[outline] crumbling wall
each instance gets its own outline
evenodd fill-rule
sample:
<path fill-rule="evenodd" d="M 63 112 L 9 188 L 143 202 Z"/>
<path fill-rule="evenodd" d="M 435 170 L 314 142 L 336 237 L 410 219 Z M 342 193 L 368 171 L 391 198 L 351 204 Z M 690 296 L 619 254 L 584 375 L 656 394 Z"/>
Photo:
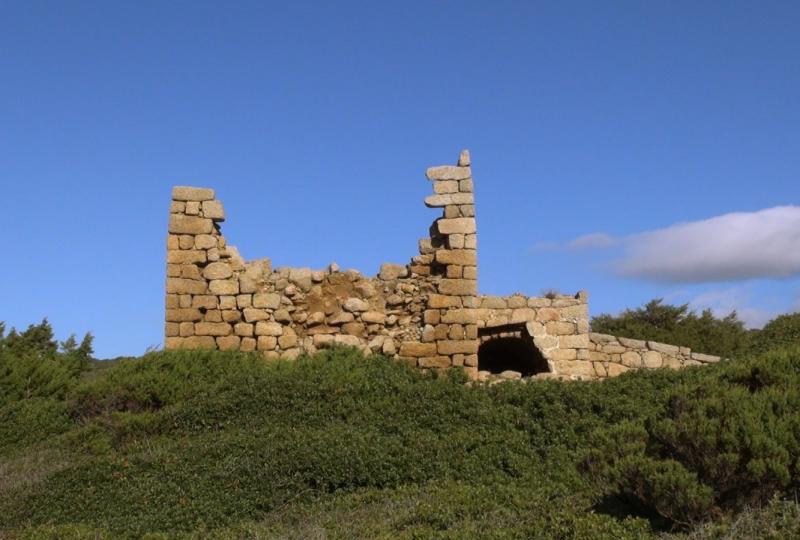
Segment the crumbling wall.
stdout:
<path fill-rule="evenodd" d="M 721 357 L 694 352 L 690 348 L 656 342 L 632 339 L 597 333 L 589 333 L 589 350 L 588 355 L 595 377 L 613 377 L 631 369 L 655 369 L 664 367 L 676 369 L 687 366 L 715 363 L 720 361 Z"/>
<path fill-rule="evenodd" d="M 588 296 L 583 290 L 574 296 L 556 295 L 549 298 L 479 296 L 477 284 L 477 233 L 473 184 L 469 153 L 463 150 L 456 165 L 429 168 L 426 174 L 434 192 L 424 200 L 427 207 L 441 209 L 443 214 L 432 223 L 427 237 L 419 240 L 419 253 L 406 264 L 383 264 L 376 276 L 365 276 L 354 270 L 340 270 L 334 263 L 324 269 L 273 267 L 269 258 L 246 262 L 221 234 L 220 225 L 225 219 L 224 208 L 212 189 L 180 186 L 173 188 L 167 245 L 165 349 L 204 348 L 261 352 L 267 358 L 291 358 L 335 345 L 355 346 L 366 352 L 382 353 L 421 369 L 463 368 L 471 377 L 485 379 L 494 374 L 479 373 L 479 348 L 482 342 L 496 337 L 491 328 L 502 328 L 501 334 L 531 341 L 547 363 L 548 371 L 537 376 L 591 378 L 612 376 L 634 367 L 676 366 L 715 360 L 677 347 L 612 338 L 589 333 Z"/>

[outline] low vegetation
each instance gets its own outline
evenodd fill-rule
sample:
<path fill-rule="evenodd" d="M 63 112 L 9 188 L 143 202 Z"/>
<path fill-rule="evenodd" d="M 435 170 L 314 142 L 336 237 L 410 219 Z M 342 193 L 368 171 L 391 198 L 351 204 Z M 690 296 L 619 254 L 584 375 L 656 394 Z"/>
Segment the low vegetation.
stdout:
<path fill-rule="evenodd" d="M 217 352 L 158 352 L 97 367 L 91 360 L 91 339 L 58 345 L 46 323 L 0 338 L 0 537 L 40 539 L 85 538 L 614 538 L 796 538 L 800 533 L 800 511 L 795 500 L 800 480 L 800 343 L 794 338 L 799 314 L 776 322 L 761 347 L 714 366 L 629 373 L 601 383 L 544 381 L 470 386 L 459 372 L 423 374 L 381 357 L 365 357 L 351 349 L 336 349 L 291 362 L 266 362 L 257 355 Z"/>

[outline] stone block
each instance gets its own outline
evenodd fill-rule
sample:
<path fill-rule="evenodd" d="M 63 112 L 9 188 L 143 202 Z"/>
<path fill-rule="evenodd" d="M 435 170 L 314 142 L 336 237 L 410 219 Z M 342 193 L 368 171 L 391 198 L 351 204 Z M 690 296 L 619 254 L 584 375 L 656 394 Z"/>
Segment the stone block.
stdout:
<path fill-rule="evenodd" d="M 315 347 L 320 348 L 325 348 L 329 347 L 334 344 L 334 336 L 329 334 L 318 334 L 313 336 L 313 343 Z"/>
<path fill-rule="evenodd" d="M 544 336 L 546 333 L 546 327 L 540 322 L 532 321 L 526 322 L 526 328 L 529 334 L 534 337 L 539 336 Z"/>
<path fill-rule="evenodd" d="M 459 192 L 459 181 L 453 180 L 443 180 L 441 181 L 435 181 L 433 184 L 434 192 L 437 194 L 450 194 Z"/>
<path fill-rule="evenodd" d="M 519 308 L 512 310 L 510 322 L 513 323 L 517 323 L 531 321 L 535 320 L 536 316 L 536 312 L 534 309 L 525 307 L 526 308 Z"/>
<path fill-rule="evenodd" d="M 426 343 L 410 341 L 407 341 L 400 344 L 400 355 L 407 357 L 426 357 L 435 356 L 437 352 L 437 347 L 435 343 Z"/>
<path fill-rule="evenodd" d="M 450 355 L 458 353 L 471 354 L 477 354 L 479 346 L 479 342 L 476 340 L 443 340 L 436 343 L 437 350 L 440 355 Z"/>
<path fill-rule="evenodd" d="M 190 235 L 179 235 L 179 248 L 182 250 L 190 250 L 194 248 L 194 236 Z"/>
<path fill-rule="evenodd" d="M 577 357 L 577 353 L 576 349 L 558 348 L 551 351 L 550 356 L 552 360 L 556 361 L 571 360 L 575 360 Z M 589 364 L 589 362 L 585 362 L 583 363 Z"/>
<path fill-rule="evenodd" d="M 182 337 L 188 337 L 194 335 L 194 323 L 190 322 L 180 322 L 179 325 L 179 335 Z"/>
<path fill-rule="evenodd" d="M 428 307 L 439 309 L 443 308 L 460 307 L 462 303 L 460 296 L 454 295 L 430 294 L 428 297 Z"/>
<path fill-rule="evenodd" d="M 202 234 L 194 237 L 194 245 L 196 249 L 200 249 L 205 250 L 217 247 L 218 246 L 217 239 L 215 236 L 208 234 Z"/>
<path fill-rule="evenodd" d="M 425 205 L 430 208 L 443 208 L 452 205 L 470 205 L 474 204 L 474 195 L 471 193 L 452 193 L 448 194 L 440 194 L 428 196 L 424 200 Z"/>
<path fill-rule="evenodd" d="M 720 357 L 706 354 L 699 353 L 691 353 L 691 359 L 704 363 L 715 363 L 720 361 Z"/>
<path fill-rule="evenodd" d="M 176 251 L 172 250 L 167 252 L 167 262 L 171 264 L 188 264 L 205 263 L 207 259 L 206 252 L 204 251 L 190 250 L 180 250 Z"/>
<path fill-rule="evenodd" d="M 257 337 L 257 350 L 262 351 L 269 351 L 274 350 L 277 346 L 278 342 L 276 337 L 263 335 Z"/>
<path fill-rule="evenodd" d="M 477 266 L 463 266 L 462 277 L 465 279 L 477 280 Z"/>
<path fill-rule="evenodd" d="M 621 337 L 617 337 L 618 340 L 623 346 L 634 349 L 647 349 L 645 341 L 627 338 Z"/>
<path fill-rule="evenodd" d="M 576 335 L 561 335 L 559 339 L 559 346 L 563 347 L 580 349 L 584 349 L 588 348 L 589 344 L 589 339 L 587 334 L 578 334 Z"/>
<path fill-rule="evenodd" d="M 273 314 L 274 320 L 280 323 L 288 323 L 292 322 L 292 317 L 287 309 L 277 309 Z"/>
<path fill-rule="evenodd" d="M 477 261 L 476 250 L 453 249 L 445 250 L 446 249 L 436 250 L 435 257 L 436 261 L 443 264 L 468 265 L 476 265 Z"/>
<path fill-rule="evenodd" d="M 418 362 L 418 366 L 422 368 L 446 368 L 451 366 L 451 359 L 447 356 L 430 356 L 419 358 Z"/>
<path fill-rule="evenodd" d="M 568 335 L 575 334 L 576 330 L 574 323 L 562 321 L 551 321 L 546 324 L 547 333 L 551 335 Z M 588 341 L 588 335 L 587 338 Z"/>
<path fill-rule="evenodd" d="M 365 337 L 366 333 L 364 324 L 359 322 L 350 322 L 342 325 L 341 328 L 344 333 L 348 335 L 352 335 L 361 337 Z"/>
<path fill-rule="evenodd" d="M 204 281 L 191 280 L 182 278 L 167 278 L 167 293 L 172 294 L 194 294 L 201 295 L 206 292 L 206 282 Z"/>
<path fill-rule="evenodd" d="M 219 280 L 210 280 L 208 287 L 210 293 L 218 295 L 236 295 L 240 293 L 238 279 L 221 279 Z"/>
<path fill-rule="evenodd" d="M 347 311 L 355 313 L 369 310 L 370 307 L 368 302 L 359 298 L 352 297 L 346 299 L 343 304 L 343 308 Z"/>
<path fill-rule="evenodd" d="M 334 344 L 341 345 L 351 347 L 359 347 L 361 344 L 361 340 L 357 336 L 351 335 L 344 335 L 340 334 L 334 336 Z"/>
<path fill-rule="evenodd" d="M 643 366 L 647 368 L 653 369 L 662 367 L 663 363 L 663 359 L 661 353 L 654 351 L 647 351 L 642 354 Z M 624 354 L 623 359 L 624 361 Z"/>
<path fill-rule="evenodd" d="M 234 333 L 239 336 L 245 337 L 249 337 L 254 335 L 254 325 L 247 323 L 238 323 L 234 325 Z"/>
<path fill-rule="evenodd" d="M 175 234 L 188 234 L 192 235 L 209 234 L 213 231 L 213 222 L 209 219 L 181 214 L 170 214 L 169 225 L 168 232 Z"/>
<path fill-rule="evenodd" d="M 216 344 L 220 350 L 238 350 L 240 343 L 241 339 L 239 336 L 231 335 L 230 336 L 218 337 L 216 339 Z"/>
<path fill-rule="evenodd" d="M 475 234 L 467 234 L 469 235 L 465 235 L 465 239 L 464 246 L 465 249 L 477 249 L 477 235 Z"/>
<path fill-rule="evenodd" d="M 277 293 L 257 293 L 253 295 L 252 305 L 257 308 L 276 309 L 280 307 L 281 301 L 281 295 Z"/>
<path fill-rule="evenodd" d="M 456 205 L 449 205 L 445 207 L 444 213 L 444 217 L 448 219 L 462 217 L 459 207 Z"/>
<path fill-rule="evenodd" d="M 237 309 L 237 303 L 236 296 L 230 295 L 224 295 L 219 297 L 219 308 L 224 310 L 229 309 Z"/>
<path fill-rule="evenodd" d="M 471 234 L 476 232 L 476 226 L 475 219 L 471 217 L 467 218 L 439 219 L 436 223 L 438 231 L 442 234 Z"/>
<path fill-rule="evenodd" d="M 453 264 L 447 266 L 446 271 L 446 277 L 452 279 L 458 279 L 462 278 L 462 271 L 463 267 L 459 265 L 451 265 Z"/>
<path fill-rule="evenodd" d="M 454 279 L 444 278 L 439 283 L 439 293 L 446 295 L 466 295 L 473 296 L 477 294 L 477 282 L 474 280 Z"/>
<path fill-rule="evenodd" d="M 165 337 L 175 337 L 180 335 L 180 323 L 174 322 L 165 322 Z"/>
<path fill-rule="evenodd" d="M 209 336 L 192 336 L 190 337 L 173 337 L 165 339 L 165 349 L 216 349 L 216 343 L 213 337 Z"/>
<path fill-rule="evenodd" d="M 387 316 L 383 313 L 376 311 L 368 311 L 361 314 L 361 320 L 366 323 L 373 324 L 384 324 Z"/>
<path fill-rule="evenodd" d="M 262 309 L 254 308 L 245 308 L 242 310 L 245 321 L 249 323 L 254 322 L 267 320 L 270 318 L 270 314 L 266 311 Z"/>
<path fill-rule="evenodd" d="M 557 363 L 557 374 L 571 377 L 591 379 L 597 377 L 592 362 L 576 360 L 565 360 Z"/>
<path fill-rule="evenodd" d="M 481 308 L 498 309 L 504 309 L 508 307 L 506 299 L 496 296 L 483 296 L 481 299 Z"/>
<path fill-rule="evenodd" d="M 558 309 L 552 308 L 540 308 L 537 312 L 537 321 L 558 321 L 561 317 Z"/>
<path fill-rule="evenodd" d="M 224 221 L 225 215 L 222 203 L 218 200 L 207 200 L 202 202 L 202 209 L 203 217 L 211 219 L 215 221 Z"/>
<path fill-rule="evenodd" d="M 436 166 L 427 168 L 426 175 L 429 180 L 460 180 L 468 178 L 471 178 L 471 170 L 469 167 L 449 166 Z"/>
<path fill-rule="evenodd" d="M 424 312 L 423 319 L 424 323 L 434 325 L 439 324 L 440 320 L 440 311 L 436 309 L 429 309 Z"/>
<path fill-rule="evenodd" d="M 241 311 L 237 310 L 224 310 L 220 313 L 222 313 L 222 320 L 226 322 L 232 323 L 236 323 L 241 321 L 242 315 Z"/>
<path fill-rule="evenodd" d="M 286 328 L 284 334 L 278 338 L 278 343 L 281 348 L 285 350 L 295 347 L 297 345 L 298 339 L 296 333 L 290 328 Z"/>
<path fill-rule="evenodd" d="M 340 325 L 351 322 L 356 318 L 352 313 L 341 311 L 337 313 L 330 316 L 327 320 L 327 324 L 332 325 Z"/>
<path fill-rule="evenodd" d="M 301 290 L 305 292 L 309 291 L 313 285 L 312 272 L 310 268 L 292 268 L 289 273 L 289 278 L 290 283 L 294 283 Z"/>
<path fill-rule="evenodd" d="M 283 333 L 283 327 L 279 323 L 273 322 L 261 321 L 257 321 L 255 328 L 255 334 L 258 336 L 281 336 Z"/>
<path fill-rule="evenodd" d="M 212 262 L 205 267 L 203 271 L 203 275 L 206 279 L 211 280 L 227 279 L 233 275 L 233 271 L 230 265 L 226 262 Z"/>
<path fill-rule="evenodd" d="M 379 278 L 385 281 L 389 281 L 401 278 L 407 277 L 409 272 L 407 267 L 404 265 L 389 263 L 385 263 L 381 265 L 379 272 Z M 429 245 L 429 238 L 427 246 L 423 246 L 423 240 L 420 240 L 420 253 L 423 254 L 433 250 Z"/>
<path fill-rule="evenodd" d="M 176 309 L 166 309 L 166 322 L 177 322 L 198 321 L 202 320 L 203 316 L 201 312 L 197 309 L 191 308 L 180 308 Z"/>
<path fill-rule="evenodd" d="M 678 346 L 665 344 L 652 341 L 648 341 L 647 344 L 650 349 L 656 351 L 664 353 L 673 356 L 677 356 L 680 352 Z"/>
<path fill-rule="evenodd" d="M 222 316 L 220 310 L 208 310 L 204 315 L 203 321 L 214 322 L 222 322 Z"/>
<path fill-rule="evenodd" d="M 631 369 L 621 364 L 613 363 L 609 363 L 607 366 L 608 377 L 615 377 Z"/>
<path fill-rule="evenodd" d="M 239 346 L 239 350 L 243 352 L 251 352 L 255 350 L 257 346 L 257 342 L 255 338 L 251 337 L 243 337 Z"/>
<path fill-rule="evenodd" d="M 621 361 L 624 366 L 632 368 L 638 368 L 642 367 L 642 358 L 638 352 L 632 351 L 627 351 L 622 353 L 621 357 Z"/>
<path fill-rule="evenodd" d="M 222 322 L 207 322 L 199 322 L 195 324 L 195 334 L 201 336 L 226 336 L 232 334 L 232 329 L 230 324 Z"/>
<path fill-rule="evenodd" d="M 215 194 L 213 189 L 184 186 L 175 186 L 172 190 L 172 199 L 178 201 L 203 201 L 215 199 Z"/>
<path fill-rule="evenodd" d="M 445 312 L 441 316 L 441 322 L 447 324 L 473 324 L 488 318 L 490 311 L 485 309 L 465 308 L 461 308 L 459 309 L 451 309 Z"/>

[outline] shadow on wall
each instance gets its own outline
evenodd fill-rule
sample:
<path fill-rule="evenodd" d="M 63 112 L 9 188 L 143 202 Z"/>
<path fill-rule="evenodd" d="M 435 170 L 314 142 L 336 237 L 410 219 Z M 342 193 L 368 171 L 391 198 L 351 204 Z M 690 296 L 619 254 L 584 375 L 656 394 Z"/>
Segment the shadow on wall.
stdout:
<path fill-rule="evenodd" d="M 535 345 L 529 336 L 525 335 L 520 337 L 512 336 L 501 336 L 488 339 L 481 344 L 478 353 L 478 371 L 487 371 L 496 375 L 507 370 L 519 372 L 524 378 L 539 373 L 545 373 L 550 371 L 547 361 Z"/>

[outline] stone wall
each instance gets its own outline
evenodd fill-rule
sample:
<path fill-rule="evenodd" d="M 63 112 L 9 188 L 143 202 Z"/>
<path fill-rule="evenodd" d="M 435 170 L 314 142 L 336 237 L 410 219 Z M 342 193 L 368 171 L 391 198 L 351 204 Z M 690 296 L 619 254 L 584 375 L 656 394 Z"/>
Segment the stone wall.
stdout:
<path fill-rule="evenodd" d="M 589 349 L 588 356 L 597 377 L 607 377 L 616 376 L 631 369 L 655 369 L 663 367 L 676 369 L 686 366 L 707 364 L 719 362 L 721 357 L 694 352 L 689 348 L 655 342 L 632 339 L 597 333 L 589 333 Z"/>
<path fill-rule="evenodd" d="M 267 358 L 291 358 L 335 345 L 355 346 L 366 352 L 378 352 L 423 369 L 463 368 L 471 377 L 485 379 L 499 374 L 480 370 L 479 350 L 489 350 L 491 340 L 524 340 L 547 362 L 536 376 L 587 378 L 612 376 L 635 365 L 632 352 L 642 358 L 640 367 L 650 367 L 655 361 L 643 347 L 615 353 L 610 341 L 599 343 L 589 334 L 588 297 L 584 291 L 572 296 L 555 295 L 551 298 L 479 296 L 477 284 L 477 243 L 474 195 L 469 153 L 463 150 L 456 165 L 432 167 L 426 171 L 433 191 L 424 203 L 443 212 L 431 225 L 428 236 L 419 241 L 419 253 L 406 264 L 383 264 L 376 276 L 366 276 L 355 270 L 340 270 L 334 263 L 324 269 L 273 267 L 269 259 L 245 261 L 221 234 L 220 225 L 225 219 L 223 207 L 212 189 L 180 186 L 173 188 L 167 243 L 167 263 L 165 348 L 210 348 L 260 352 Z M 689 352 L 681 358 L 681 365 L 695 361 Z M 673 360 L 661 360 L 666 365 L 674 365 Z"/>

